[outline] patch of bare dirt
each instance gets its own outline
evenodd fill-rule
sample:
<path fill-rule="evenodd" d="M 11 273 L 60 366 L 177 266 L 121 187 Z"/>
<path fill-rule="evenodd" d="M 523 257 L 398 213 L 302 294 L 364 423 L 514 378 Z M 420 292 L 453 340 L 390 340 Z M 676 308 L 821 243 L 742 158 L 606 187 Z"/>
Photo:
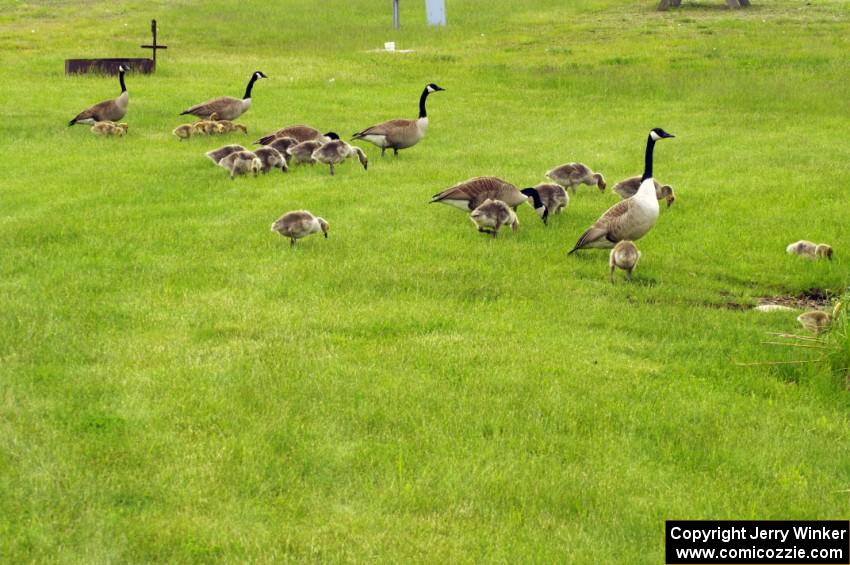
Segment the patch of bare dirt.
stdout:
<path fill-rule="evenodd" d="M 832 293 L 826 289 L 816 288 L 811 288 L 794 295 L 767 296 L 759 298 L 759 305 L 770 305 L 783 306 L 798 309 L 819 309 L 830 305 L 833 298 Z"/>

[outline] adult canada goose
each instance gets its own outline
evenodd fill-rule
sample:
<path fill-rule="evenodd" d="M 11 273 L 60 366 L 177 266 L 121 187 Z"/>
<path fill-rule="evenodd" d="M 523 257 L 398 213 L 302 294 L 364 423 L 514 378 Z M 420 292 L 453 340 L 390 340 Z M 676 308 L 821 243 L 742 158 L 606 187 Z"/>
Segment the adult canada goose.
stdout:
<path fill-rule="evenodd" d="M 504 225 L 509 225 L 515 233 L 519 226 L 519 222 L 515 212 L 507 204 L 500 200 L 486 199 L 483 203 L 470 212 L 470 219 L 477 227 L 479 232 L 486 233 L 490 233 L 495 239 L 500 228 Z"/>
<path fill-rule="evenodd" d="M 633 271 L 641 255 L 641 253 L 632 241 L 622 240 L 617 243 L 611 251 L 609 256 L 610 276 L 610 281 L 614 283 L 614 273 L 616 267 L 625 270 L 627 279 L 631 280 Z"/>
<path fill-rule="evenodd" d="M 261 165 L 261 172 L 265 173 L 269 172 L 272 168 L 279 168 L 283 172 L 288 172 L 288 166 L 285 158 L 278 150 L 268 146 L 264 146 L 254 151 L 254 154 L 260 159 Z"/>
<path fill-rule="evenodd" d="M 246 148 L 237 144 L 232 144 L 207 152 L 206 156 L 212 160 L 216 165 L 225 157 L 233 153 L 242 151 L 246 151 Z"/>
<path fill-rule="evenodd" d="M 181 140 L 188 139 L 195 133 L 195 128 L 193 124 L 183 124 L 176 127 L 172 132 L 176 136 Z"/>
<path fill-rule="evenodd" d="M 472 178 L 447 189 L 433 196 L 430 203 L 438 202 L 450 205 L 466 210 L 472 211 L 487 199 L 500 200 L 514 209 L 531 198 L 534 209 L 546 224 L 548 220 L 548 210 L 544 205 L 537 190 L 533 188 L 518 189 L 512 184 L 496 177 L 485 176 Z"/>
<path fill-rule="evenodd" d="M 361 148 L 351 145 L 340 139 L 334 132 L 330 132 L 325 135 L 332 140 L 315 149 L 311 157 L 317 161 L 329 165 L 330 169 L 330 174 L 334 175 L 335 165 L 341 163 L 353 155 L 357 156 L 365 171 L 368 169 L 368 160 L 365 154 Z"/>
<path fill-rule="evenodd" d="M 547 210 L 552 214 L 558 214 L 569 205 L 569 196 L 565 189 L 558 184 L 548 183 L 541 183 L 534 187 L 538 192 L 543 203 Z"/>
<path fill-rule="evenodd" d="M 252 172 L 256 177 L 262 168 L 262 162 L 255 154 L 249 151 L 238 151 L 228 155 L 220 160 L 217 164 L 230 171 L 230 176 L 233 181 L 235 176 Z"/>
<path fill-rule="evenodd" d="M 810 259 L 817 259 L 826 258 L 832 261 L 833 255 L 833 251 L 832 247 L 826 244 L 818 244 L 805 240 L 801 240 L 787 246 L 786 251 L 790 254 L 800 255 L 801 256 Z"/>
<path fill-rule="evenodd" d="M 276 138 L 270 143 L 266 146 L 272 147 L 278 150 L 286 158 L 287 162 L 291 159 L 291 155 L 288 154 L 287 150 L 291 147 L 298 144 L 298 142 L 295 138 L 286 136 Z"/>
<path fill-rule="evenodd" d="M 614 186 L 612 190 L 624 199 L 629 198 L 635 195 L 641 183 L 641 176 L 635 176 L 621 181 Z M 662 185 L 655 180 L 654 181 L 656 196 L 658 200 L 666 200 L 668 209 L 672 205 L 675 200 L 675 194 L 671 186 L 667 185 Z"/>
<path fill-rule="evenodd" d="M 271 225 L 271 230 L 278 232 L 281 236 L 289 238 L 293 247 L 296 245 L 297 240 L 314 233 L 322 232 L 327 239 L 329 224 L 322 217 L 316 217 L 308 211 L 301 210 L 289 212 L 283 215 Z"/>
<path fill-rule="evenodd" d="M 641 184 L 635 196 L 621 201 L 610 208 L 587 230 L 583 233 L 569 254 L 585 248 L 611 248 L 621 240 L 638 240 L 653 228 L 659 215 L 659 207 L 655 192 L 653 174 L 653 155 L 655 143 L 661 139 L 675 137 L 660 128 L 654 128 L 648 134 L 645 156 L 645 167 Z"/>
<path fill-rule="evenodd" d="M 428 126 L 428 119 L 426 111 L 426 101 L 429 93 L 446 90 L 431 82 L 422 91 L 419 104 L 419 117 L 415 120 L 396 119 L 372 126 L 354 134 L 351 139 L 362 139 L 382 148 L 381 156 L 383 156 L 387 148 L 392 148 L 395 156 L 399 155 L 398 150 L 414 146 L 425 136 Z"/>
<path fill-rule="evenodd" d="M 297 164 L 306 163 L 314 164 L 317 160 L 313 157 L 313 153 L 324 143 L 318 140 L 308 140 L 289 147 L 286 151 L 289 156 L 294 159 Z"/>
<path fill-rule="evenodd" d="M 253 143 L 255 144 L 268 145 L 273 142 L 276 138 L 285 137 L 289 137 L 294 138 L 298 143 L 313 140 L 319 140 L 323 142 L 327 141 L 327 137 L 317 129 L 306 125 L 294 125 L 279 129 L 273 133 L 262 137 Z"/>
<path fill-rule="evenodd" d="M 577 185 L 583 184 L 592 186 L 595 185 L 599 188 L 600 192 L 604 192 L 606 185 L 603 175 L 592 171 L 589 167 L 581 163 L 568 163 L 557 167 L 548 171 L 545 176 L 562 186 L 568 189 L 575 195 Z"/>
<path fill-rule="evenodd" d="M 829 313 L 817 310 L 814 310 L 805 312 L 797 317 L 797 321 L 805 328 L 814 333 L 819 334 L 826 330 L 830 325 L 832 321 L 832 317 Z"/>
<path fill-rule="evenodd" d="M 117 122 L 125 116 L 128 108 L 129 98 L 124 79 L 125 72 L 129 69 L 123 65 L 119 65 L 119 81 L 121 88 L 121 92 L 118 97 L 112 100 L 107 100 L 94 105 L 81 112 L 68 123 L 69 127 L 79 123 L 92 125 L 96 122 L 109 121 Z"/>
<path fill-rule="evenodd" d="M 181 113 L 180 115 L 190 114 L 200 117 L 207 117 L 216 112 L 219 118 L 225 120 L 233 120 L 239 117 L 251 107 L 251 95 L 254 84 L 259 78 L 268 78 L 262 71 L 255 71 L 251 76 L 242 99 L 226 96 L 215 98 L 191 107 Z"/>

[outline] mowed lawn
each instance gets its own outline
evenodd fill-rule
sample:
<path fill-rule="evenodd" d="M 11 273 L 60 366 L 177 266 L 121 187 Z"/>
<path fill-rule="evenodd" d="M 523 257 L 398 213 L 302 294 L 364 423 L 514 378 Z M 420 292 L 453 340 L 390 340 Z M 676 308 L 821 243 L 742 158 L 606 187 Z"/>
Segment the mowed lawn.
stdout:
<path fill-rule="evenodd" d="M 755 0 L 751 10 L 732 12 L 706 0 L 661 15 L 650 0 L 450 1 L 446 30 L 425 27 L 423 2 L 402 0 L 402 30 L 391 30 L 390 1 L 10 2 L 0 15 L 0 143 L 4 170 L 0 187 L 0 562 L 505 562 L 662 563 L 664 519 L 846 519 L 850 485 L 848 396 L 843 375 L 818 364 L 741 366 L 736 364 L 817 359 L 818 351 L 763 345 L 771 332 L 797 332 L 796 313 L 759 314 L 748 309 L 762 296 L 847 288 L 850 259 L 850 81 L 850 6 L 844 1 Z M 547 228 L 523 205 L 520 232 L 486 238 L 455 208 L 426 204 L 433 193 L 475 175 L 495 175 L 531 187 L 554 165 L 579 160 L 602 172 L 610 184 L 641 172 L 646 132 L 657 125 L 678 136 L 656 146 L 655 177 L 674 186 L 678 199 L 639 245 L 643 253 L 633 284 L 607 282 L 607 251 L 565 255 L 585 228 L 619 197 L 585 187 Z M 429 81 L 447 89 L 429 97 L 430 130 L 423 142 L 393 159 L 366 143 L 369 171 L 350 160 L 332 177 L 320 166 L 231 181 L 203 153 L 226 143 L 246 143 L 287 124 L 305 123 L 346 136 L 385 119 L 416 116 L 418 95 Z M 143 56 L 151 17 L 158 18 L 164 51 L 156 75 L 129 74 L 129 136 L 108 140 L 65 125 L 78 111 L 119 93 L 115 77 L 63 76 L 65 57 Z M 171 133 L 182 109 L 216 95 L 240 95 L 253 70 L 266 72 L 243 119 L 251 134 L 179 141 Z M 268 227 L 284 211 L 306 208 L 330 221 L 330 238 L 305 238 L 294 250 Z M 834 245 L 835 261 L 813 263 L 785 255 L 784 245 L 803 238 Z M 372 52 L 391 40 L 411 54 Z"/>

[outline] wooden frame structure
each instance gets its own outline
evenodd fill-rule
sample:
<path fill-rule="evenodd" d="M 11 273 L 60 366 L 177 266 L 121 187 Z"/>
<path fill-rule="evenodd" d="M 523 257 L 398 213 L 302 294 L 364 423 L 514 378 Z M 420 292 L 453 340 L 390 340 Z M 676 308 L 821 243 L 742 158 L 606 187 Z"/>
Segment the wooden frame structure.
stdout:
<path fill-rule="evenodd" d="M 660 11 L 665 11 L 672 7 L 676 8 L 680 7 L 682 0 L 660 0 L 657 9 Z M 726 0 L 727 6 L 731 9 L 736 9 L 750 6 L 750 0 Z"/>

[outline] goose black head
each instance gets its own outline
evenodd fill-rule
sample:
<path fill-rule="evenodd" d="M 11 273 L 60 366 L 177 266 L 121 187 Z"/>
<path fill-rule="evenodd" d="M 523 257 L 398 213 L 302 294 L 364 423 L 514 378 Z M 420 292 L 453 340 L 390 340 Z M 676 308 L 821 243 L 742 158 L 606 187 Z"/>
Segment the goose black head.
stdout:
<path fill-rule="evenodd" d="M 120 64 L 118 67 L 118 71 L 122 73 L 127 71 L 129 70 L 129 66 L 123 65 L 125 64 Z"/>
<path fill-rule="evenodd" d="M 672 138 L 676 136 L 667 132 L 661 128 L 653 128 L 650 132 L 650 137 L 656 141 L 660 139 L 667 138 Z"/>
<path fill-rule="evenodd" d="M 445 89 L 433 83 L 429 83 L 426 87 L 426 89 L 429 93 L 434 92 L 440 91 L 444 91 Z"/>
<path fill-rule="evenodd" d="M 332 140 L 338 140 L 340 139 L 337 133 L 331 131 L 326 133 L 325 132 L 324 136 Z"/>
<path fill-rule="evenodd" d="M 536 188 L 529 187 L 519 191 L 530 199 L 533 207 L 545 225 L 548 225 L 548 218 L 549 212 L 547 207 L 543 203 L 539 193 Z"/>
<path fill-rule="evenodd" d="M 265 74 L 261 71 L 254 71 L 253 76 L 254 80 L 257 80 L 261 78 L 268 78 L 266 74 Z"/>

